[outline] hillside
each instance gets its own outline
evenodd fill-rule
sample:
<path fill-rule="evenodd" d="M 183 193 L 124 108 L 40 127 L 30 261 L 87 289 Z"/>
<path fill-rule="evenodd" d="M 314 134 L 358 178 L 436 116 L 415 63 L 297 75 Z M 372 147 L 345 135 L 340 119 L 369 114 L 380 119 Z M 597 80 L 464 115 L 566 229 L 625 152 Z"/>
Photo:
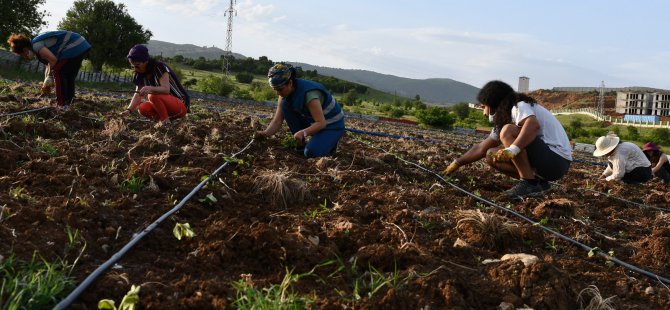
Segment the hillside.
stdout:
<path fill-rule="evenodd" d="M 402 97 L 414 98 L 418 93 L 424 102 L 443 105 L 448 105 L 460 102 L 473 102 L 479 89 L 468 84 L 445 78 L 420 80 L 400 77 L 364 70 L 331 68 L 302 63 L 293 63 L 305 70 L 317 70 L 319 74 L 331 76 L 344 80 L 360 84 Z M 151 39 L 147 45 L 152 55 L 162 55 L 168 57 L 179 55 L 194 59 L 201 57 L 208 59 L 219 59 L 225 50 L 215 47 L 203 47 L 190 44 L 177 44 Z M 246 58 L 242 54 L 233 53 L 234 58 Z"/>
<path fill-rule="evenodd" d="M 196 59 L 200 57 L 204 57 L 209 60 L 214 59 L 220 59 L 220 56 L 226 52 L 224 50 L 213 46 L 211 47 L 192 45 L 194 44 L 178 44 L 156 40 L 150 40 L 147 45 L 149 50 L 152 55 L 161 55 L 165 57 L 172 57 L 176 55 L 181 55 L 187 58 Z M 247 58 L 244 55 L 233 53 L 234 58 Z"/>
<path fill-rule="evenodd" d="M 444 78 L 425 79 L 423 80 L 406 78 L 364 70 L 347 69 L 343 69 L 324 67 L 301 63 L 295 63 L 300 66 L 305 70 L 317 70 L 319 74 L 332 76 L 349 81 L 358 83 L 393 94 L 400 96 L 413 98 L 416 94 L 420 95 L 423 101 L 430 103 L 436 103 L 448 105 L 460 102 L 473 102 L 479 89 L 471 85 L 450 79 Z"/>
<path fill-rule="evenodd" d="M 530 92 L 527 94 L 534 98 L 545 107 L 549 109 L 566 108 L 570 108 L 574 109 L 579 108 L 593 108 L 596 106 L 598 99 L 598 95 L 592 92 L 580 92 L 558 91 L 539 89 Z M 608 95 L 604 97 L 605 110 L 613 110 L 615 106 L 616 96 Z"/>

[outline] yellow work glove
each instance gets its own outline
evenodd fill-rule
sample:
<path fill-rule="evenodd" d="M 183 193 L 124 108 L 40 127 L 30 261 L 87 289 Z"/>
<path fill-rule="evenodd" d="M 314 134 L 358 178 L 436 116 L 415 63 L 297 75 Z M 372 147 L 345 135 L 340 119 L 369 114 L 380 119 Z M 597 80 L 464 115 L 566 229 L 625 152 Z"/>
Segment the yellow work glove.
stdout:
<path fill-rule="evenodd" d="M 520 148 L 513 144 L 511 146 L 504 149 L 499 150 L 494 156 L 495 161 L 498 162 L 508 162 L 510 161 L 517 156 L 520 152 Z"/>
<path fill-rule="evenodd" d="M 455 159 L 452 163 L 447 166 L 447 168 L 443 171 L 443 175 L 448 176 L 459 168 L 460 166 L 456 161 Z"/>

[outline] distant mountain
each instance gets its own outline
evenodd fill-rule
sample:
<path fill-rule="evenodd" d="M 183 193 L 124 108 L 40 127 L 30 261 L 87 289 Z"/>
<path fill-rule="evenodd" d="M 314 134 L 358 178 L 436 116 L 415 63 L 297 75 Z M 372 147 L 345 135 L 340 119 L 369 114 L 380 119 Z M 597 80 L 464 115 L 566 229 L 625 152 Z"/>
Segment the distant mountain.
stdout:
<path fill-rule="evenodd" d="M 326 75 L 368 86 L 392 94 L 405 97 L 413 98 L 418 94 L 424 102 L 445 105 L 449 105 L 461 102 L 474 102 L 479 89 L 471 85 L 450 79 L 444 78 L 422 79 L 424 80 L 406 78 L 383 74 L 365 70 L 349 69 L 342 69 L 316 66 L 302 63 L 293 63 L 297 66 L 301 66 L 305 70 L 316 70 L 321 75 Z"/>
<path fill-rule="evenodd" d="M 392 94 L 404 97 L 413 98 L 418 94 L 423 102 L 442 105 L 449 105 L 461 102 L 474 102 L 479 89 L 468 84 L 445 78 L 437 78 L 420 80 L 400 77 L 363 70 L 330 68 L 301 63 L 293 63 L 297 66 L 301 66 L 305 70 L 317 70 L 319 74 L 325 75 L 360 84 Z M 178 55 L 194 59 L 201 57 L 208 59 L 219 59 L 225 51 L 216 47 L 198 46 L 191 44 L 177 44 L 151 39 L 147 45 L 151 55 L 161 55 L 165 57 L 171 57 Z M 232 53 L 235 58 L 247 58 L 242 54 Z"/>
<path fill-rule="evenodd" d="M 214 59 L 220 59 L 220 56 L 224 54 L 225 50 L 216 47 L 198 46 L 191 44 L 178 44 L 155 40 L 151 40 L 146 44 L 151 55 L 161 55 L 164 57 L 172 57 L 176 55 L 181 55 L 187 58 L 196 59 L 200 57 L 204 57 L 209 60 Z M 240 54 L 233 53 L 234 58 L 247 58 Z"/>

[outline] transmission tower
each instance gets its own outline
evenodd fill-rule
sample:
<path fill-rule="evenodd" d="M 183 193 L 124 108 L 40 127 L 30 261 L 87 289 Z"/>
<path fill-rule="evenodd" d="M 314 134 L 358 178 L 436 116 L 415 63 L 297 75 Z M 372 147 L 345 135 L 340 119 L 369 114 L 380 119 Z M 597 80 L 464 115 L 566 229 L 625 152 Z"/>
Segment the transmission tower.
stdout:
<path fill-rule="evenodd" d="M 236 0 L 230 0 L 230 5 L 228 9 L 224 14 L 224 16 L 228 16 L 227 29 L 227 35 L 225 51 L 223 62 L 224 62 L 223 66 L 223 70 L 225 75 L 229 75 L 230 71 L 230 64 L 233 58 L 232 53 L 232 45 L 233 23 L 233 17 L 237 15 L 236 9 L 235 11 L 234 6 L 236 4 Z"/>
<path fill-rule="evenodd" d="M 601 81 L 601 86 L 600 86 L 598 103 L 597 107 L 597 111 L 604 119 L 604 100 L 605 86 L 604 81 Z"/>

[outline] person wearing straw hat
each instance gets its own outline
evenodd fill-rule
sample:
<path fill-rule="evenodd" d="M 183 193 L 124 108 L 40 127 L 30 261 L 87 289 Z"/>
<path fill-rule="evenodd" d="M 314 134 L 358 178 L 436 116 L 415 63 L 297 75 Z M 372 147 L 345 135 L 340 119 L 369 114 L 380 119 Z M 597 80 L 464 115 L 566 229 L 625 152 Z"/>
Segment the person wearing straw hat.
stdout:
<path fill-rule="evenodd" d="M 135 110 L 147 118 L 157 122 L 159 127 L 170 122 L 171 119 L 176 119 L 184 117 L 189 112 L 190 102 L 190 97 L 179 81 L 173 70 L 166 64 L 151 57 L 146 46 L 138 44 L 130 49 L 128 53 L 127 58 L 134 73 L 133 81 L 136 86 L 136 90 L 127 108 L 122 114 L 129 113 Z M 146 101 L 142 102 L 142 98 L 146 98 Z"/>
<path fill-rule="evenodd" d="M 651 167 L 651 163 L 640 148 L 633 143 L 621 141 L 619 137 L 615 134 L 610 132 L 608 135 L 599 137 L 595 144 L 596 149 L 593 153 L 593 156 L 598 157 L 606 156 L 608 162 L 608 166 L 599 178 L 608 181 L 620 181 L 627 184 L 639 184 L 648 181 L 653 178 Z"/>
<path fill-rule="evenodd" d="M 299 147 L 304 147 L 303 154 L 307 157 L 320 157 L 334 154 L 345 129 L 344 114 L 340 106 L 335 99 L 325 87 L 318 83 L 297 78 L 295 68 L 287 64 L 276 64 L 269 69 L 268 76 L 268 82 L 279 96 L 276 111 L 270 123 L 265 130 L 256 132 L 256 137 L 260 138 L 273 136 L 280 129 L 284 119 Z"/>
<path fill-rule="evenodd" d="M 75 96 L 75 80 L 81 67 L 83 61 L 91 47 L 84 37 L 78 33 L 69 31 L 60 30 L 42 33 L 31 39 L 21 34 L 12 34 L 7 41 L 10 45 L 10 50 L 14 53 L 19 55 L 25 59 L 32 59 L 36 57 L 39 61 L 45 65 L 45 78 L 41 90 L 41 96 L 47 96 L 51 94 L 52 87 L 55 87 L 57 104 L 59 108 L 66 109 L 71 104 Z"/>
<path fill-rule="evenodd" d="M 537 103 L 535 99 L 525 94 L 516 92 L 507 84 L 501 81 L 489 81 L 480 91 L 476 99 L 485 107 L 483 113 L 488 116 L 494 127 L 488 137 L 478 144 L 474 145 L 465 153 L 453 161 L 444 171 L 444 175 L 449 175 L 455 171 L 461 166 L 466 165 L 486 157 L 487 163 L 493 168 L 513 178 L 522 179 L 519 183 L 504 193 L 511 198 L 530 196 L 536 196 L 551 188 L 549 182 L 557 180 L 566 174 L 571 164 L 572 158 L 572 149 L 567 135 L 561 124 L 548 110 Z"/>
<path fill-rule="evenodd" d="M 653 142 L 648 142 L 644 145 L 642 150 L 647 158 L 651 162 L 652 166 L 652 172 L 654 176 L 660 179 L 665 183 L 670 183 L 670 155 L 661 152 L 659 147 Z"/>

